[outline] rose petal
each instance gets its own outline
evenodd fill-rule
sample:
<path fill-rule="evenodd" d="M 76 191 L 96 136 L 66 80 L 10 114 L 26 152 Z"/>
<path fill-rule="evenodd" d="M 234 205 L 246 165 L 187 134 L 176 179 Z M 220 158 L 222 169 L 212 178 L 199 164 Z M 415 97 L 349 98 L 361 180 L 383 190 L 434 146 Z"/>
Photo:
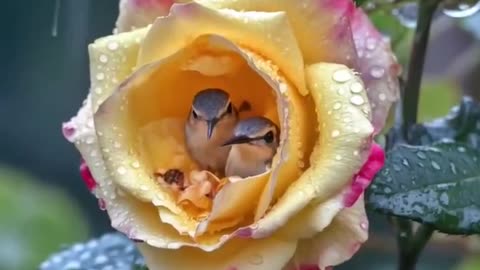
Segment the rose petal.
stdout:
<path fill-rule="evenodd" d="M 363 193 L 368 186 L 374 178 L 377 172 L 383 167 L 385 160 L 385 155 L 383 149 L 377 144 L 373 143 L 370 151 L 370 155 L 360 171 L 355 175 L 352 183 L 349 189 L 345 194 L 344 199 L 344 204 L 348 207 L 352 206 Z"/>
<path fill-rule="evenodd" d="M 294 253 L 296 245 L 296 241 L 288 241 L 275 237 L 271 237 L 267 239 L 255 240 L 236 240 L 230 241 L 220 249 L 210 252 L 205 252 L 198 249 L 190 248 L 184 248 L 177 250 L 157 249 L 145 244 L 137 244 L 143 255 L 150 270 L 174 269 L 179 270 L 226 270 L 230 269 L 247 270 L 280 269 L 285 265 Z"/>
<path fill-rule="evenodd" d="M 244 11 L 275 12 L 280 11 L 285 12 L 293 30 L 306 64 L 311 64 L 319 62 L 330 62 L 351 65 L 356 61 L 356 54 L 350 27 L 350 20 L 355 8 L 353 1 L 349 0 L 268 0 L 199 0 L 198 2 L 217 9 L 225 8 Z"/>
<path fill-rule="evenodd" d="M 145 28 L 134 31 L 105 37 L 98 39 L 92 44 L 89 45 L 90 73 L 90 80 L 91 82 L 90 93 L 92 101 L 92 109 L 95 113 L 98 108 L 113 92 L 116 87 L 129 76 L 136 67 L 137 58 L 139 51 L 139 44 L 145 36 L 149 28 Z"/>
<path fill-rule="evenodd" d="M 289 218 L 296 214 L 313 200 L 321 202 L 339 193 L 355 173 L 360 169 L 366 158 L 363 149 L 369 149 L 373 128 L 370 122 L 370 110 L 366 94 L 360 81 L 351 70 L 342 65 L 323 63 L 307 67 L 307 81 L 311 94 L 316 106 L 320 130 L 320 136 L 310 158 L 310 167 L 291 185 L 266 216 L 258 222 L 258 228 L 252 237 L 262 237 L 286 223 Z M 360 83 L 360 91 L 350 91 L 353 84 L 356 88 Z"/>
<path fill-rule="evenodd" d="M 168 14 L 171 6 L 176 2 L 186 2 L 188 1 L 176 0 L 120 0 L 119 7 L 119 14 L 118 18 L 116 22 L 116 28 L 118 32 L 130 31 L 137 28 L 141 28 L 146 26 L 152 23 L 156 18 L 160 16 L 164 16 Z"/>
<path fill-rule="evenodd" d="M 359 59 L 356 68 L 360 73 L 363 81 L 367 89 L 368 97 L 372 107 L 372 119 L 376 134 L 382 129 L 388 116 L 388 112 L 392 104 L 398 100 L 399 96 L 399 84 L 398 77 L 401 72 L 401 67 L 397 62 L 395 55 L 392 53 L 389 40 L 383 37 L 374 26 L 362 9 L 356 9 L 352 17 L 352 30 Z"/>
<path fill-rule="evenodd" d="M 317 234 L 314 238 L 310 239 L 301 240 L 298 245 L 294 256 L 289 265 L 283 270 L 290 270 L 303 269 L 299 266 L 311 265 L 312 266 L 317 265 L 319 269 L 323 269 L 340 264 L 349 259 L 357 252 L 360 247 L 368 238 L 368 221 L 364 207 L 363 195 L 351 208 L 347 208 L 343 210 L 336 216 L 331 224 L 323 231 Z"/>
<path fill-rule="evenodd" d="M 166 57 L 186 46 L 193 40 L 199 36 L 214 33 L 238 44 L 248 44 L 248 47 L 276 64 L 296 86 L 305 94 L 305 87 L 302 54 L 298 47 L 296 39 L 290 28 L 289 22 L 284 12 L 239 12 L 232 10 L 217 10 L 208 8 L 197 3 L 193 2 L 188 4 L 174 4 L 169 16 L 160 18 L 154 22 L 151 30 L 143 43 L 139 59 L 139 64 L 146 64 Z M 164 42 L 165 37 L 168 37 L 168 42 Z"/>

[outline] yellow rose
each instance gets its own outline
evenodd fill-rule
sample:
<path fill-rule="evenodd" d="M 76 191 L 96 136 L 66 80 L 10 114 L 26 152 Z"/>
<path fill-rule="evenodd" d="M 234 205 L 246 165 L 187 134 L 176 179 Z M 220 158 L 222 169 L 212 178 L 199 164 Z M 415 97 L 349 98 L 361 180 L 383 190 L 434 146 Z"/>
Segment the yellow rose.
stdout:
<path fill-rule="evenodd" d="M 90 92 L 78 114 L 63 126 L 65 137 L 76 145 L 83 157 L 82 174 L 109 214 L 114 228 L 141 242 L 138 246 L 150 269 L 209 270 L 286 269 L 325 269 L 349 259 L 368 238 L 368 221 L 364 211 L 363 191 L 383 164 L 383 152 L 371 139 L 382 127 L 391 104 L 397 99 L 399 69 L 388 43 L 374 28 L 364 13 L 348 0 L 204 0 L 200 1 L 122 0 L 115 34 L 97 40 L 89 46 L 91 77 Z M 281 128 L 280 145 L 267 173 L 243 179 L 235 178 L 218 179 L 214 174 L 200 171 L 185 151 L 183 127 L 195 93 L 210 86 L 227 90 L 236 106 L 246 99 L 253 109 L 241 116 L 262 115 L 274 121 Z M 183 190 L 168 184 L 156 174 L 172 168 L 181 169 L 190 188 Z"/>

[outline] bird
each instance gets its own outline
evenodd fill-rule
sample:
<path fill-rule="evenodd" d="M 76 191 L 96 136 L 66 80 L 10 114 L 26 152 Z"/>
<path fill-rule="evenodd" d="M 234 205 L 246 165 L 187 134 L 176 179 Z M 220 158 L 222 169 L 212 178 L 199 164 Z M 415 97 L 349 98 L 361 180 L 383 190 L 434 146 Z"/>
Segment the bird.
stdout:
<path fill-rule="evenodd" d="M 223 147 L 222 145 L 232 134 L 238 120 L 238 111 L 232 103 L 229 95 L 226 91 L 216 88 L 208 88 L 198 92 L 193 98 L 192 104 L 188 118 L 185 124 L 185 138 L 186 148 L 192 159 L 199 165 L 201 169 L 208 170 L 216 174 L 223 175 L 230 147 Z"/>
<path fill-rule="evenodd" d="M 229 177 L 234 176 L 244 178 L 264 173 L 270 167 L 279 145 L 279 129 L 277 125 L 267 118 L 260 116 L 256 116 L 240 120 L 237 124 L 234 129 L 232 137 L 226 141 L 223 145 L 231 148 L 227 159 L 225 171 L 225 176 Z"/>

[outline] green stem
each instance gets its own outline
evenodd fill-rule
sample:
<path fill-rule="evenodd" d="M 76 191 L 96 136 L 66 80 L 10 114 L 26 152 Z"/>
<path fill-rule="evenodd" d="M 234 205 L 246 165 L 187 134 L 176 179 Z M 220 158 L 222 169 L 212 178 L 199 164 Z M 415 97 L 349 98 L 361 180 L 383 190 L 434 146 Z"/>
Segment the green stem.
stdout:
<path fill-rule="evenodd" d="M 407 72 L 405 87 L 401 94 L 403 95 L 402 102 L 403 119 L 402 130 L 403 135 L 408 141 L 408 129 L 417 122 L 418 105 L 420 89 L 429 36 L 430 32 L 430 28 L 434 13 L 439 4 L 440 0 L 423 0 L 418 1 L 419 11 L 419 15 L 410 57 L 410 61 Z"/>
<path fill-rule="evenodd" d="M 396 142 L 409 142 L 408 131 L 417 121 L 419 97 L 425 59 L 427 50 L 431 24 L 434 13 L 441 0 L 422 0 L 418 1 L 419 9 L 419 15 L 410 57 L 410 61 L 402 90 L 402 102 L 397 115 L 396 126 L 399 132 Z M 422 225 L 413 236 L 412 233 L 412 223 L 408 220 L 394 217 L 393 220 L 395 225 L 397 237 L 397 243 L 399 251 L 398 270 L 414 270 L 421 252 L 427 243 L 434 231 L 432 227 L 426 225 Z"/>
<path fill-rule="evenodd" d="M 415 234 L 411 239 L 407 249 L 400 252 L 401 255 L 399 263 L 399 270 L 414 270 L 418 260 L 419 256 L 433 234 L 435 229 L 429 225 L 421 225 Z"/>

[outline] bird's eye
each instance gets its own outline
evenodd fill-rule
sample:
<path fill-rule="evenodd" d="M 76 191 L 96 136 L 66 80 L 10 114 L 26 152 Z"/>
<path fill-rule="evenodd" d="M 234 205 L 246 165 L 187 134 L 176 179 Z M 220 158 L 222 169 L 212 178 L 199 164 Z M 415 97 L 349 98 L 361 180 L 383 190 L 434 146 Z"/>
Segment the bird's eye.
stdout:
<path fill-rule="evenodd" d="M 263 138 L 266 143 L 272 143 L 274 140 L 274 135 L 272 131 L 269 131 L 269 132 L 265 134 L 264 138 Z"/>
<path fill-rule="evenodd" d="M 231 103 L 229 103 L 226 111 L 227 114 L 231 114 L 233 112 L 233 108 Z"/>
<path fill-rule="evenodd" d="M 192 110 L 192 114 L 195 119 L 198 119 L 198 114 L 194 111 L 196 110 Z"/>

